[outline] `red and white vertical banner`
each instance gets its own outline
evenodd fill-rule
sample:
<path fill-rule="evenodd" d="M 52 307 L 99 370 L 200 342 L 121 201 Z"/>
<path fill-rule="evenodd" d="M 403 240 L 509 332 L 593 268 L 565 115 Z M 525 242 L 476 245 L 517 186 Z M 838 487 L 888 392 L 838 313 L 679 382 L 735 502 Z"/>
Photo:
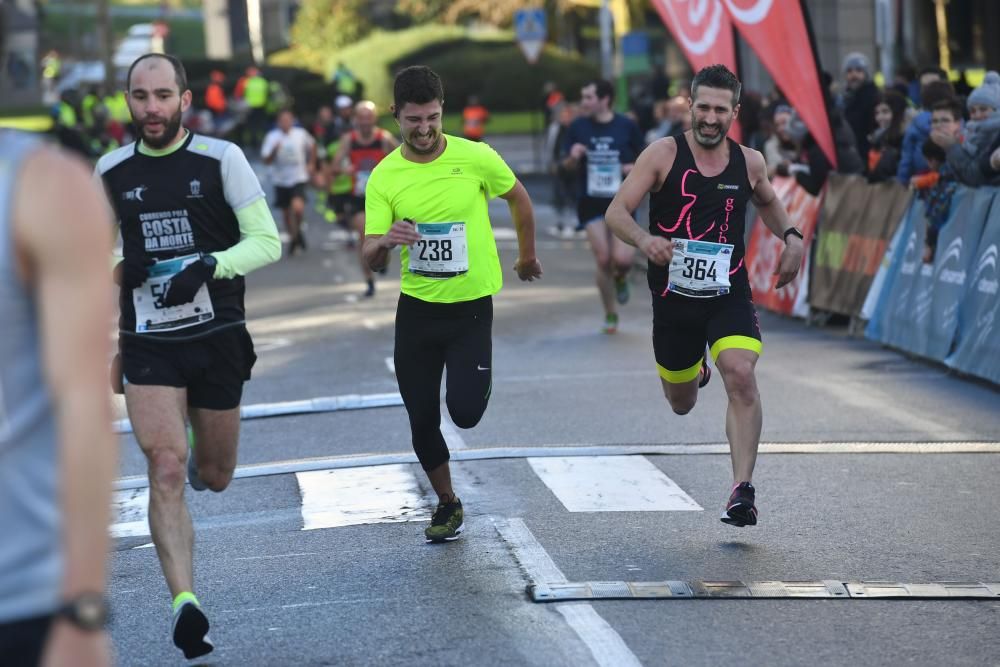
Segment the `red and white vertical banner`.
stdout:
<path fill-rule="evenodd" d="M 710 65 L 722 64 L 733 72 L 737 71 L 732 25 L 725 9 L 719 0 L 650 0 L 652 4 L 684 53 L 687 60 L 695 72 Z M 737 141 L 741 140 L 740 126 L 735 122 L 730 129 L 729 135 Z"/>
<path fill-rule="evenodd" d="M 800 0 L 720 0 L 724 6 L 731 22 L 754 51 L 797 112 L 833 166 L 837 164 L 834 143 L 819 79 L 816 57 L 813 52 L 801 7 Z"/>

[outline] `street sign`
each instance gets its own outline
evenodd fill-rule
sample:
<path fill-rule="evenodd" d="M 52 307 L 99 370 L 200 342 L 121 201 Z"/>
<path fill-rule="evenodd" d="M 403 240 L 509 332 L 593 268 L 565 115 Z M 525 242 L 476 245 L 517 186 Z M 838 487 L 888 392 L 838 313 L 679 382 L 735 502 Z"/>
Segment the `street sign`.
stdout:
<path fill-rule="evenodd" d="M 544 10 L 540 8 L 530 8 L 517 11 L 514 17 L 515 31 L 519 46 L 530 64 L 536 64 L 547 37 L 546 18 Z"/>

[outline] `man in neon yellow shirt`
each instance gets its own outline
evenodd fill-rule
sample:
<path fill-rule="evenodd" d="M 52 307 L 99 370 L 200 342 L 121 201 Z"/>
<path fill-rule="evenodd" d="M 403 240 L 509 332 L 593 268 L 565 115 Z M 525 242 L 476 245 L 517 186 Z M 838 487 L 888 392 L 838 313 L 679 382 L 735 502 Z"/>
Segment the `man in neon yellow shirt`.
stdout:
<path fill-rule="evenodd" d="M 454 541 L 464 529 L 462 504 L 452 489 L 448 449 L 440 430 L 439 392 L 443 369 L 448 368 L 446 404 L 453 422 L 461 428 L 473 428 L 484 414 L 491 391 L 492 297 L 502 286 L 502 270 L 488 215 L 488 199 L 500 196 L 508 202 L 518 235 L 519 257 L 513 268 L 522 281 L 532 281 L 543 274 L 535 253 L 533 208 L 526 190 L 500 156 L 490 146 L 441 133 L 443 90 L 439 76 L 426 66 L 404 68 L 395 78 L 393 111 L 404 142 L 373 169 L 366 188 L 366 221 L 363 257 L 374 271 L 385 266 L 391 249 L 401 245 L 401 293 L 397 309 L 394 358 L 400 392 L 409 416 L 414 449 L 440 501 L 425 535 L 428 542 Z"/>

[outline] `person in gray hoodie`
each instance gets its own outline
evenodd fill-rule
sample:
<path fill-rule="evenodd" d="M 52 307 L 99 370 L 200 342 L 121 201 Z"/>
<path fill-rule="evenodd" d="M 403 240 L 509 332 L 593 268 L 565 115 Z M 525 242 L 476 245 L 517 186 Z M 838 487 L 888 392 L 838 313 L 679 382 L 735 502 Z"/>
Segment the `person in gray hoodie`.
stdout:
<path fill-rule="evenodd" d="M 980 166 L 982 159 L 986 155 L 1000 133 L 1000 75 L 994 71 L 989 71 L 986 76 L 982 85 L 974 90 L 967 99 L 967 109 L 971 117 L 965 128 L 964 142 L 957 142 L 953 136 L 935 130 L 931 132 L 931 139 L 946 151 L 947 161 L 961 183 L 973 187 L 983 185 L 987 181 Z"/>

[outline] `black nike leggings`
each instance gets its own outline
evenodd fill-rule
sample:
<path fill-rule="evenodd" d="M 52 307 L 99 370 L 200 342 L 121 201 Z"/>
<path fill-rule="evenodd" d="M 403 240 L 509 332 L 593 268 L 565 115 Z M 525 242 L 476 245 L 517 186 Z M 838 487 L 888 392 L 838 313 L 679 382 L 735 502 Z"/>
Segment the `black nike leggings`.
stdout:
<path fill-rule="evenodd" d="M 394 361 L 400 393 L 409 416 L 413 447 L 424 470 L 429 471 L 450 460 L 449 451 L 440 430 L 440 389 L 443 369 L 447 368 L 446 402 L 451 419 L 459 428 L 473 428 L 483 416 L 491 393 L 492 379 L 491 361 L 492 347 L 491 335 L 493 311 L 491 297 L 456 303 L 430 303 L 401 293 L 396 314 Z"/>

